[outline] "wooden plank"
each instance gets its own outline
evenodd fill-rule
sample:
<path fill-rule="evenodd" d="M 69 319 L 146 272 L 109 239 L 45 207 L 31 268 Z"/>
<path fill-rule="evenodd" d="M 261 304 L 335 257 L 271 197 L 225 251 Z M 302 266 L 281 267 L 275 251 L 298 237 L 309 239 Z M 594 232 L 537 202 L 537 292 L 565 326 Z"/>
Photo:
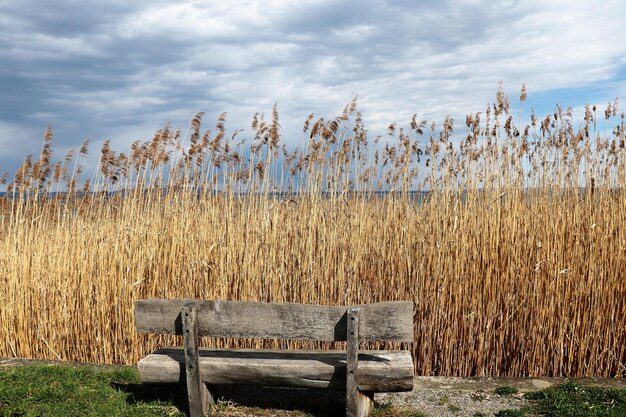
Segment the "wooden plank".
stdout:
<path fill-rule="evenodd" d="M 199 361 L 201 380 L 210 385 L 232 384 L 237 385 L 255 385 L 346 390 L 346 351 L 317 351 L 299 350 L 295 351 L 277 350 L 227 349 L 213 349 L 199 348 Z M 358 389 L 362 391 L 384 392 L 391 391 L 410 391 L 413 387 L 413 361 L 409 351 L 371 351 L 359 351 L 359 367 L 356 379 Z M 179 347 L 169 347 L 160 349 L 142 359 L 138 364 L 139 373 L 143 381 L 153 383 L 185 383 L 184 365 L 185 361 L 183 349 Z"/>
<path fill-rule="evenodd" d="M 186 381 L 189 407 L 189 412 L 191 417 L 202 417 L 209 411 L 210 403 L 214 402 L 205 384 L 201 381 L 200 374 L 199 360 L 198 337 L 197 304 L 194 302 L 186 302 L 181 309 L 181 314 L 183 333 L 185 368 Z"/>
<path fill-rule="evenodd" d="M 330 341 L 346 340 L 346 306 L 326 306 L 286 303 L 266 303 L 227 301 L 198 301 L 199 336 L 247 338 L 296 339 Z M 360 308 L 360 326 L 359 341 L 389 341 L 412 342 L 414 338 L 413 321 L 413 303 L 409 301 L 393 301 L 354 306 Z M 161 333 L 182 334 L 180 315 L 180 308 L 187 300 L 150 299 L 135 301 L 135 319 L 137 331 L 141 333 Z"/>
<path fill-rule="evenodd" d="M 368 416 L 373 408 L 373 397 L 372 393 L 364 393 L 358 389 L 356 378 L 357 378 L 359 366 L 358 358 L 359 336 L 359 308 L 349 308 L 347 312 L 347 339 L 346 362 L 346 416 L 351 417 L 364 417 Z"/>
<path fill-rule="evenodd" d="M 356 417 L 366 417 L 370 415 L 373 410 L 374 406 L 373 392 L 364 392 L 357 389 L 356 406 Z"/>
<path fill-rule="evenodd" d="M 357 402 L 358 390 L 356 380 L 356 375 L 358 368 L 358 346 L 359 348 L 358 330 L 359 308 L 349 308 L 347 311 L 347 334 L 346 359 L 346 417 L 357 417 Z"/>

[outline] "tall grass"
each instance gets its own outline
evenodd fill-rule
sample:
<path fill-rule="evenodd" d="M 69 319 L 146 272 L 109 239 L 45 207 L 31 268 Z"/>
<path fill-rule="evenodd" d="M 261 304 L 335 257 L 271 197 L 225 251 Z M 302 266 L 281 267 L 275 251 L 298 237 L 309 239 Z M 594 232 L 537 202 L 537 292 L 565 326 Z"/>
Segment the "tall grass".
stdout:
<path fill-rule="evenodd" d="M 392 123 L 384 136 L 370 139 L 354 99 L 336 119 L 308 117 L 303 130 L 308 142 L 304 149 L 291 150 L 282 145 L 278 110 L 273 109 L 270 120 L 255 114 L 250 131 L 227 135 L 222 114 L 213 132 L 202 130 L 203 113 L 196 114 L 186 132 L 165 126 L 150 141 L 133 143 L 128 153 L 117 153 L 107 141 L 101 149 L 98 170 L 90 177 L 83 177 L 81 162 L 88 144 L 53 164 L 53 132 L 48 128 L 40 156 L 27 158 L 8 186 L 10 194 L 1 199 L 0 236 L 0 356 L 36 357 L 105 363 L 131 364 L 158 345 L 174 342 L 171 338 L 135 334 L 132 301 L 140 298 L 169 297 L 331 304 L 365 303 L 383 300 L 414 300 L 416 305 L 414 354 L 417 375 L 557 376 L 626 376 L 626 185 L 624 113 L 618 114 L 617 101 L 598 114 L 596 107 L 587 107 L 582 121 L 574 121 L 571 110 L 559 109 L 539 120 L 533 113 L 529 125 L 522 125 L 522 109 L 510 110 L 508 97 L 499 88 L 495 102 L 482 113 L 468 115 L 463 129 L 447 117 L 440 128 L 414 116 L 404 128 Z M 221 346 L 262 346 L 259 340 L 206 341 Z M 294 347 L 296 343 L 271 341 L 262 345 Z"/>

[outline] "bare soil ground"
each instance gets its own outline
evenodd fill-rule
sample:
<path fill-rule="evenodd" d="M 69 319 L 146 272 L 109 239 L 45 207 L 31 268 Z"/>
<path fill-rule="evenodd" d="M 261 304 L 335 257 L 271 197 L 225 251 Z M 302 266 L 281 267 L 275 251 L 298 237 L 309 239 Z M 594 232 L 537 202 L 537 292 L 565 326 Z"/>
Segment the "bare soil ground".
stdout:
<path fill-rule="evenodd" d="M 375 400 L 381 404 L 391 404 L 399 408 L 416 410 L 427 416 L 436 417 L 456 417 L 493 416 L 500 410 L 524 407 L 526 401 L 522 395 L 527 392 L 542 390 L 551 386 L 568 382 L 566 378 L 462 378 L 440 377 L 416 377 L 413 391 L 409 393 L 385 393 L 377 394 Z M 619 388 L 626 388 L 626 381 L 619 379 L 576 379 L 578 383 Z M 495 393 L 498 387 L 510 387 L 515 389 L 517 393 L 502 395 Z"/>

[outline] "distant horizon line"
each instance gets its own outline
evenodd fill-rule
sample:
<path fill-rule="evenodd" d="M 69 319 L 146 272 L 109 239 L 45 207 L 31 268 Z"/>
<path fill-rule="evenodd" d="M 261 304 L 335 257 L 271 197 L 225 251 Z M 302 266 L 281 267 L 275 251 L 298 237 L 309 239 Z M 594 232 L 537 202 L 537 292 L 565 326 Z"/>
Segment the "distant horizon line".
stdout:
<path fill-rule="evenodd" d="M 365 191 L 349 190 L 347 191 L 317 191 L 313 194 L 329 195 L 356 194 L 375 194 L 379 195 L 398 194 L 419 194 L 424 195 L 432 193 L 434 190 L 412 190 L 408 191 L 394 190 L 377 190 Z M 296 195 L 311 194 L 310 192 L 302 191 L 260 191 L 254 192 L 214 190 L 207 192 L 206 190 L 198 189 L 198 193 L 219 195 L 217 194 L 231 194 L 240 196 L 251 195 L 289 196 Z M 39 194 L 50 197 L 67 195 L 68 191 L 53 191 L 46 193 Z M 76 195 L 82 197 L 87 194 L 98 195 L 104 191 L 90 191 L 86 193 L 82 191 L 77 191 Z M 106 192 L 110 197 L 119 194 L 125 195 L 125 191 L 133 191 L 134 189 L 128 190 L 119 190 Z M 0 198 L 8 194 L 15 196 L 21 195 L 21 192 L 14 192 L 0 191 Z M 540 187 L 524 187 L 523 191 L 541 191 Z M 569 186 L 559 188 L 550 188 L 550 190 L 570 190 Z M 587 187 L 583 186 L 577 187 L 579 191 L 587 191 Z M 623 187 L 611 187 L 610 190 L 615 191 L 619 191 Z M 453 190 L 464 193 L 470 190 L 466 188 L 462 190 Z M 479 188 L 478 191 L 484 191 L 486 188 Z M 30 192 L 26 195 L 33 195 L 36 193 Z M 166 186 L 163 191 L 168 191 Z M 191 191 L 187 189 L 184 191 Z"/>

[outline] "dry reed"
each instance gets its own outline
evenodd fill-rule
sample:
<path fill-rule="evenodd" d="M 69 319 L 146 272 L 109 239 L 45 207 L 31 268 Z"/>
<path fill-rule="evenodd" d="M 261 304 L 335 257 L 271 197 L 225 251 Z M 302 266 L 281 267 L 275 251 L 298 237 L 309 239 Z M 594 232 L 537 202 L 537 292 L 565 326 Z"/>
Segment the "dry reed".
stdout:
<path fill-rule="evenodd" d="M 560 109 L 540 120 L 533 114 L 527 127 L 515 122 L 505 93 L 499 88 L 495 103 L 482 114 L 467 115 L 464 136 L 454 136 L 454 122 L 448 117 L 440 129 L 414 116 L 406 129 L 392 124 L 385 136 L 369 139 L 354 99 L 338 117 L 328 120 L 309 116 L 303 129 L 309 142 L 305 150 L 289 150 L 281 143 L 278 111 L 274 108 L 269 121 L 255 114 L 248 146 L 236 134 L 227 136 L 221 114 L 213 131 L 202 132 L 202 112 L 193 118 L 187 133 L 165 126 L 146 142 L 134 142 L 127 153 L 118 153 L 106 142 L 101 150 L 98 172 L 83 180 L 80 160 L 87 152 L 87 143 L 54 165 L 52 161 L 52 128 L 46 130 L 41 156 L 27 158 L 8 186 L 14 198 L 0 198 L 0 287 L 4 296 L 0 309 L 0 356 L 48 358 L 105 363 L 132 363 L 158 345 L 172 342 L 172 338 L 138 336 L 134 330 L 132 300 L 155 297 L 178 297 L 328 304 L 364 303 L 383 300 L 414 300 L 416 305 L 414 354 L 417 375 L 447 375 L 611 377 L 626 375 L 626 222 L 624 114 L 618 115 L 616 101 L 598 118 L 595 107 L 588 107 L 580 127 L 575 129 L 571 111 Z M 260 341 L 206 340 L 206 344 L 259 347 Z M 269 341 L 264 346 L 295 346 L 294 342 Z M 60 196 L 48 194 L 56 190 L 68 190 Z"/>

